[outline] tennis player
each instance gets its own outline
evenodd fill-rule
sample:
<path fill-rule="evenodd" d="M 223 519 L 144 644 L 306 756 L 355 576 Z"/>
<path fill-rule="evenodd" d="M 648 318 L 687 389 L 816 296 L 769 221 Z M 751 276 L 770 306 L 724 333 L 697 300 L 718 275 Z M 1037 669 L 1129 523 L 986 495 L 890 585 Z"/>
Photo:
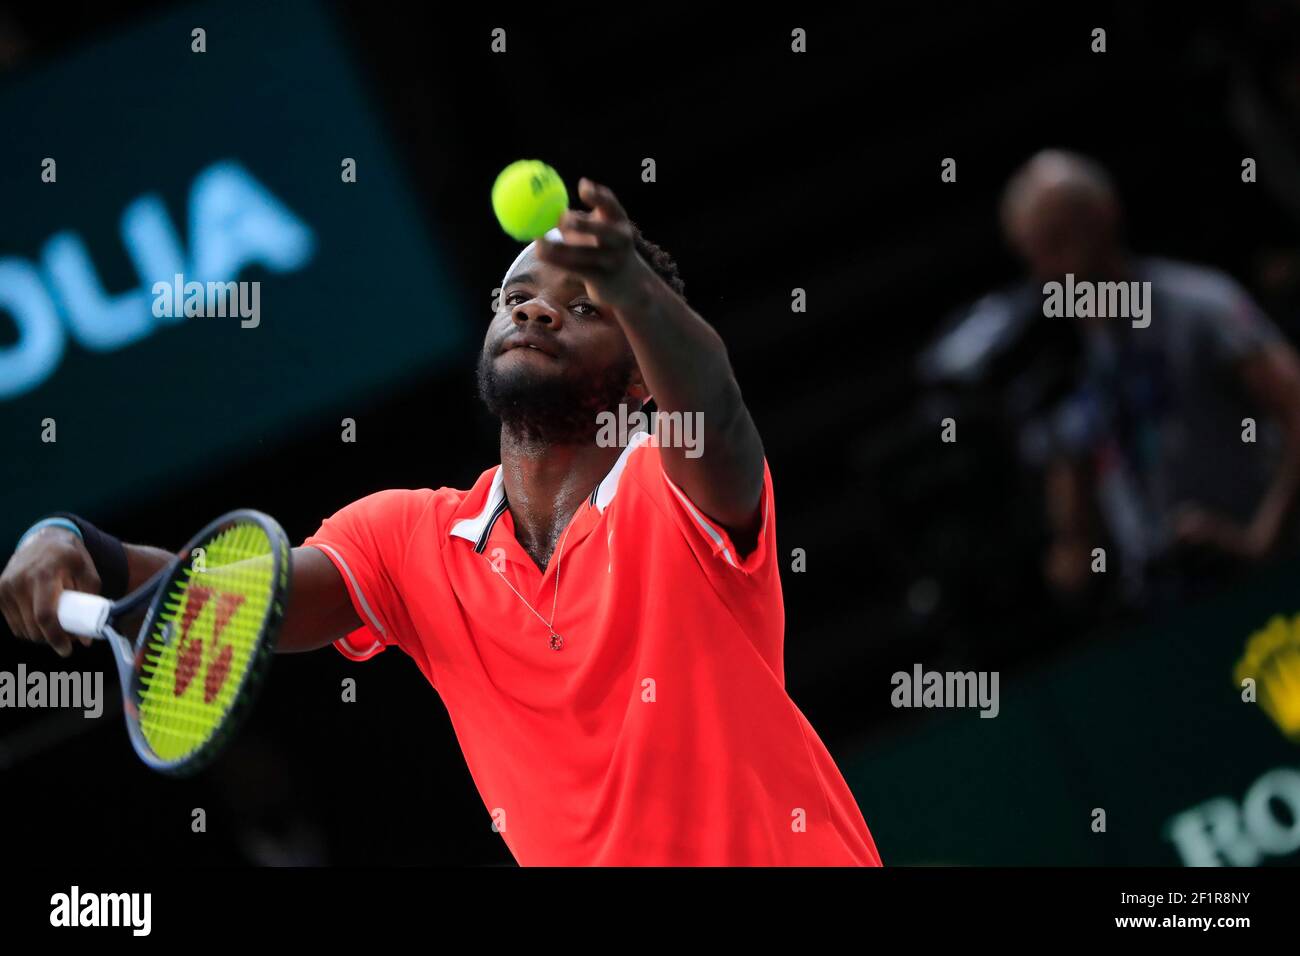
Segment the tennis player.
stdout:
<path fill-rule="evenodd" d="M 329 518 L 294 553 L 292 594 L 278 649 L 305 652 L 331 644 L 359 662 L 395 646 L 410 656 L 442 698 L 491 821 L 521 865 L 880 865 L 863 816 L 824 744 L 784 688 L 784 619 L 771 474 L 720 337 L 687 305 L 674 261 L 640 234 L 610 190 L 584 178 L 578 194 L 591 211 L 569 210 L 552 233 L 525 248 L 507 272 L 478 365 L 481 398 L 500 419 L 500 463 L 484 472 L 471 489 L 385 490 L 350 504 Z M 0 578 L 0 607 L 12 631 L 69 655 L 73 640 L 57 625 L 57 597 L 65 587 L 117 596 L 142 583 L 171 557 L 164 550 L 121 543 L 73 514 L 45 520 L 19 547 Z M 642 430 L 621 443 L 602 439 L 602 412 L 637 413 L 652 395 L 658 414 L 655 434 Z M 690 443 L 663 422 L 701 422 Z"/>

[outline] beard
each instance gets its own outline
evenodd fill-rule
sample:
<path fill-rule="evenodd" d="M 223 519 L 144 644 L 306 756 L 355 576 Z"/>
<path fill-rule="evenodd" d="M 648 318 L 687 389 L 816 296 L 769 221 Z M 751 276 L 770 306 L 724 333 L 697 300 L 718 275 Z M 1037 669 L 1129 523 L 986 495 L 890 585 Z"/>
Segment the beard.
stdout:
<path fill-rule="evenodd" d="M 529 368 L 519 368 L 507 373 L 500 372 L 493 363 L 493 357 L 486 348 L 481 353 L 477 369 L 477 383 L 480 397 L 489 411 L 500 420 L 505 429 L 524 441 L 545 445 L 594 443 L 599 429 L 598 414 L 614 410 L 627 400 L 627 390 L 636 364 L 630 353 L 626 359 L 608 368 L 601 375 L 574 380 L 566 377 L 541 375 Z"/>

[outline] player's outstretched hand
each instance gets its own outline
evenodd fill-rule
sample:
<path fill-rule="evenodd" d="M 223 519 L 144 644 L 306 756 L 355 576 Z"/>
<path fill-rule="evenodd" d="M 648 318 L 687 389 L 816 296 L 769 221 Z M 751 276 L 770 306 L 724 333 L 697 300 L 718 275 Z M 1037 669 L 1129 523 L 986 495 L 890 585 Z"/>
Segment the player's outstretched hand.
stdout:
<path fill-rule="evenodd" d="M 584 178 L 579 183 L 579 197 L 593 209 L 589 211 L 570 209 L 561 216 L 558 226 L 564 240 L 561 244 L 540 237 L 536 242 L 537 256 L 543 261 L 574 273 L 581 278 L 595 303 L 618 310 L 634 308 L 644 300 L 648 286 L 655 281 L 655 275 L 636 251 L 632 224 L 619 201 L 609 188 Z"/>
<path fill-rule="evenodd" d="M 65 589 L 97 594 L 101 593 L 101 581 L 90 556 L 79 537 L 70 531 L 56 527 L 48 527 L 37 532 L 12 555 L 0 577 L 0 610 L 9 628 L 15 635 L 32 641 L 48 643 L 60 656 L 67 657 L 71 654 L 74 638 L 89 647 L 90 638 L 74 637 L 63 630 L 58 621 L 59 597 Z"/>

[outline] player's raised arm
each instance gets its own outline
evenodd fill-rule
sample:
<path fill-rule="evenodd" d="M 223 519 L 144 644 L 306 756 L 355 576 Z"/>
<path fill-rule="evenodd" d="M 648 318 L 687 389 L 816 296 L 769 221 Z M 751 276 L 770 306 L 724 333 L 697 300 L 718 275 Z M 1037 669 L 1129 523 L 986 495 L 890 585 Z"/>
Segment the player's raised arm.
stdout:
<path fill-rule="evenodd" d="M 667 475 L 709 516 L 727 528 L 737 543 L 754 540 L 760 521 L 759 507 L 763 485 L 763 452 L 760 437 L 741 396 L 724 343 L 714 329 L 671 289 L 635 251 L 632 224 L 611 190 L 583 178 L 578 193 L 593 211 L 568 210 L 558 222 L 565 243 L 537 240 L 537 258 L 580 275 L 594 301 L 613 310 L 631 346 L 645 384 L 660 413 L 697 416 L 702 426 L 702 453 L 679 445 L 661 447 L 662 458 Z"/>
<path fill-rule="evenodd" d="M 0 609 L 11 632 L 22 638 L 49 644 L 60 656 L 69 656 L 74 638 L 88 645 L 90 639 L 73 637 L 60 626 L 58 618 L 59 597 L 65 589 L 115 597 L 136 590 L 176 557 L 162 548 L 134 544 L 118 545 L 123 552 L 116 555 L 115 540 L 106 535 L 88 544 L 84 537 L 64 524 L 50 524 L 34 529 L 21 543 L 0 574 Z M 299 652 L 323 647 L 361 625 L 339 573 L 323 554 L 312 547 L 293 549 L 293 576 L 289 602 L 276 649 L 281 652 Z"/>

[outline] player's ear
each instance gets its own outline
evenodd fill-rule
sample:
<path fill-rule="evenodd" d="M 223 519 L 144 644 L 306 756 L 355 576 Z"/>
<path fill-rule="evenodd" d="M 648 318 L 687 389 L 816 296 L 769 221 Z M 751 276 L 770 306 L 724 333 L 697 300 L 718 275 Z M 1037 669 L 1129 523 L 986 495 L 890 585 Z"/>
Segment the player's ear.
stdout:
<path fill-rule="evenodd" d="M 634 365 L 629 380 L 627 391 L 627 397 L 635 400 L 643 405 L 650 397 L 648 388 L 645 384 L 639 367 Z"/>

